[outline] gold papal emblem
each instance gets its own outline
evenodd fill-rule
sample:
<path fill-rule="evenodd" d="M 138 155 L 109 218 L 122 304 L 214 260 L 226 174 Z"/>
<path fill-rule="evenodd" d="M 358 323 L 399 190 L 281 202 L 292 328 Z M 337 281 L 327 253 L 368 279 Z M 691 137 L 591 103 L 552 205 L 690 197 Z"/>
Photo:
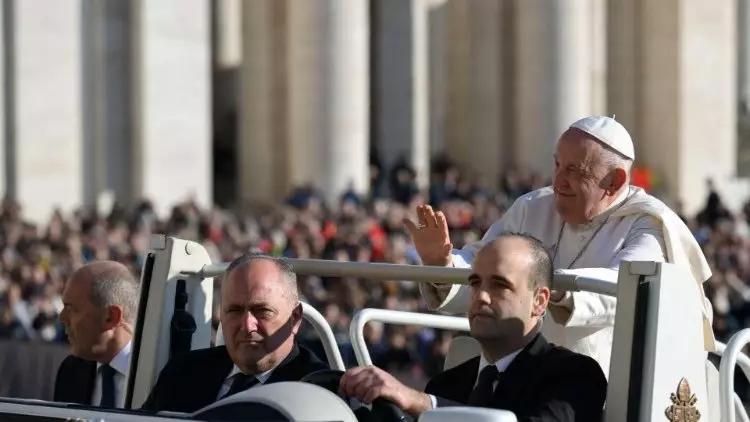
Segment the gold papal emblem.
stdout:
<path fill-rule="evenodd" d="M 672 422 L 696 422 L 700 420 L 701 414 L 699 410 L 695 406 L 697 399 L 694 393 L 692 394 L 689 384 L 686 378 L 682 378 L 678 384 L 676 393 L 671 393 L 670 397 L 672 404 L 665 411 L 667 419 Z"/>

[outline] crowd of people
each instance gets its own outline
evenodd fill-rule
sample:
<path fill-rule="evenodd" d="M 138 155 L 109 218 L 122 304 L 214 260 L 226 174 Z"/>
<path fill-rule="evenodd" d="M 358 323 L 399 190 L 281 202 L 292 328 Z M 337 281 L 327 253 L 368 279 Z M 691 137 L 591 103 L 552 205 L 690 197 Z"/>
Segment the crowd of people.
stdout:
<path fill-rule="evenodd" d="M 124 209 L 116 204 L 108 215 L 98 215 L 95 210 L 79 210 L 69 217 L 55 211 L 47 224 L 35 225 L 24 221 L 21 204 L 5 199 L 0 210 L 0 289 L 3 293 L 0 305 L 0 337 L 19 340 L 65 342 L 67 336 L 56 319 L 62 307 L 60 294 L 66 279 L 74 269 L 91 260 L 112 259 L 123 263 L 139 276 L 151 233 L 164 233 L 204 244 L 214 261 L 229 261 L 251 248 L 277 256 L 370 262 L 415 263 L 402 220 L 412 212 L 417 203 L 427 201 L 445 212 L 455 247 L 477 240 L 519 195 L 545 185 L 546 180 L 533 173 L 511 170 L 503 176 L 499 192 L 490 192 L 479 179 L 465 178 L 456 166 L 445 162 L 436 164 L 429 191 L 421 193 L 416 184 L 416 174 L 407 166 L 396 166 L 388 174 L 374 173 L 370 198 L 364 198 L 351 191 L 342 194 L 340 203 L 328 207 L 314 187 L 302 187 L 291 193 L 286 202 L 259 214 L 238 214 L 216 208 L 203 210 L 190 201 L 175 206 L 169 218 L 161 220 L 147 201 L 132 209 Z M 750 204 L 740 213 L 729 213 L 716 192 L 710 192 L 705 208 L 697 216 L 683 217 L 702 246 L 715 274 L 705 287 L 714 307 L 714 326 L 718 340 L 726 342 L 733 333 L 746 326 L 750 315 Z M 416 311 L 426 309 L 415 283 L 396 280 L 377 282 L 371 280 L 300 277 L 302 299 L 320 310 L 329 322 L 347 361 L 354 362 L 347 330 L 352 315 L 358 308 L 371 307 Z M 451 333 L 418 327 L 385 326 L 372 322 L 365 330 L 374 363 L 418 384 L 441 370 Z M 322 352 L 310 327 L 303 334 L 304 341 Z M 218 326 L 219 294 L 215 294 L 214 319 Z"/>

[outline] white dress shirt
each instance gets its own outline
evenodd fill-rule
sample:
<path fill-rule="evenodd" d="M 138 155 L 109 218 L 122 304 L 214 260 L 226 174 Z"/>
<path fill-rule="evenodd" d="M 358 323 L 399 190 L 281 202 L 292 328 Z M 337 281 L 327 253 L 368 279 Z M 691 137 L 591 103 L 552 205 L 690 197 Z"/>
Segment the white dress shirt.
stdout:
<path fill-rule="evenodd" d="M 232 369 L 222 385 L 217 396 L 217 400 L 218 400 L 228 393 L 231 387 L 234 380 L 234 376 L 243 372 L 235 365 Z M 257 385 L 261 385 L 265 383 L 271 375 L 274 369 L 272 369 L 265 372 L 255 375 L 255 378 L 259 380 Z"/>
<path fill-rule="evenodd" d="M 129 368 L 132 346 L 132 342 L 129 342 L 108 364 L 116 371 L 115 376 L 115 406 L 122 409 L 124 406 L 127 384 L 127 377 L 129 373 Z M 102 378 L 101 369 L 103 365 L 97 362 L 97 370 L 95 384 L 92 394 L 92 400 L 91 402 L 93 406 L 99 406 L 102 395 Z"/>
<path fill-rule="evenodd" d="M 515 351 L 510 354 L 505 356 L 499 360 L 494 364 L 498 370 L 498 372 L 504 372 L 513 361 L 516 357 L 523 349 L 520 349 Z M 480 360 L 477 374 L 477 378 L 473 387 L 476 388 L 479 378 L 479 376 L 484 368 L 491 365 L 485 357 L 483 353 L 480 357 Z M 437 401 L 435 396 L 430 394 L 429 397 L 430 397 L 432 409 L 435 409 L 437 406 Z M 497 386 L 497 380 L 493 384 L 493 391 Z"/>

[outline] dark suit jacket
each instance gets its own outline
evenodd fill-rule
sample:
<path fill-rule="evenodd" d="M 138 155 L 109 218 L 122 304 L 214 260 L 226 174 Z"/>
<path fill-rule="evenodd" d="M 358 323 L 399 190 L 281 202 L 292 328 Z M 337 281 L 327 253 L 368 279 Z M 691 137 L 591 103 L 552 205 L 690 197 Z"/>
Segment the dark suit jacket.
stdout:
<path fill-rule="evenodd" d="M 601 420 L 606 396 L 607 381 L 598 363 L 592 358 L 549 343 L 539 334 L 535 339 L 519 354 L 502 374 L 491 403 L 488 407 L 507 410 L 514 412 L 519 422 L 588 422 Z M 426 386 L 425 392 L 436 396 L 438 407 L 465 405 L 477 380 L 480 357 L 477 357 L 442 373 L 433 378 Z"/>
<path fill-rule="evenodd" d="M 142 408 L 143 410 L 158 411 L 193 412 L 215 402 L 219 391 L 234 365 L 224 345 L 205 349 L 194 350 L 169 361 L 162 370 L 154 387 Z M 275 368 L 265 384 L 288 381 L 298 381 L 310 373 L 330 368 L 307 349 L 296 345 L 291 354 Z"/>
<path fill-rule="evenodd" d="M 97 366 L 96 362 L 87 360 L 72 355 L 68 355 L 63 361 L 59 367 L 55 382 L 53 401 L 86 405 L 91 405 L 91 398 L 95 384 Z"/>

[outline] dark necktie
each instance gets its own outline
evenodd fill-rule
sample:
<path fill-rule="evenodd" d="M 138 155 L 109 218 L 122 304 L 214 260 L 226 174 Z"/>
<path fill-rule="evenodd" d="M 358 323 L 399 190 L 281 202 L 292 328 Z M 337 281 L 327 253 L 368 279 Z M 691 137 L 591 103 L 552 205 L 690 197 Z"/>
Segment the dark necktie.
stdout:
<path fill-rule="evenodd" d="M 247 375 L 243 373 L 239 373 L 235 375 L 229 390 L 226 394 L 221 397 L 221 399 L 228 397 L 232 395 L 248 389 L 259 383 L 256 377 L 251 375 Z"/>
<path fill-rule="evenodd" d="M 115 378 L 116 370 L 107 364 L 100 367 L 102 386 L 100 407 L 109 408 L 115 408 Z"/>
<path fill-rule="evenodd" d="M 468 406 L 487 407 L 494 392 L 493 383 L 499 379 L 499 371 L 495 365 L 488 365 L 479 373 L 478 382 L 471 394 L 468 401 Z"/>

